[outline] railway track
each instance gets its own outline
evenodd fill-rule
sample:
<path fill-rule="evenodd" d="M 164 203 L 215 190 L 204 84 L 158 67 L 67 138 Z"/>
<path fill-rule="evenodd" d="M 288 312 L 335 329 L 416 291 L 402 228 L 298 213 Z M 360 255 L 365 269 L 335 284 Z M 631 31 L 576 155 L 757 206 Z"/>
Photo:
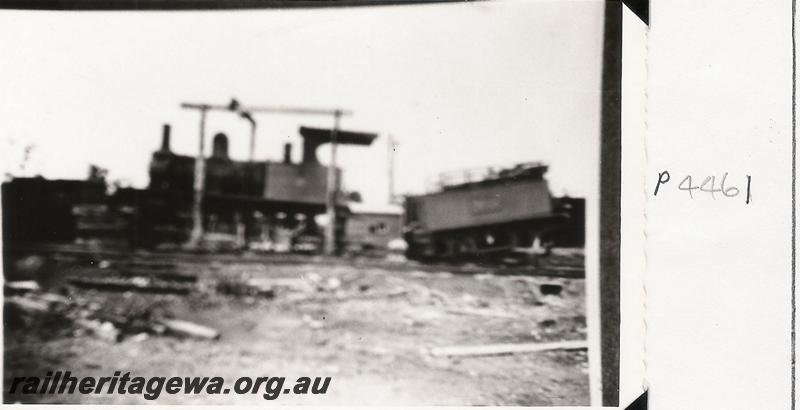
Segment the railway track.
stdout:
<path fill-rule="evenodd" d="M 484 274 L 558 277 L 580 279 L 585 277 L 584 267 L 574 266 L 502 266 L 460 265 L 439 263 L 429 264 L 413 261 L 405 261 L 399 262 L 369 258 L 328 257 L 319 255 L 275 254 L 208 254 L 185 252 L 147 252 L 112 249 L 91 249 L 84 246 L 68 244 L 66 245 L 27 245 L 3 248 L 5 258 L 14 259 L 28 255 L 40 255 L 59 261 L 93 265 L 109 263 L 121 271 L 145 272 L 152 273 L 161 271 L 164 275 L 175 274 L 178 265 L 187 266 L 197 265 L 210 266 L 233 263 L 242 264 L 298 265 L 303 264 L 335 266 L 350 266 L 358 268 L 372 268 L 400 272 L 447 272 L 455 274 Z"/>

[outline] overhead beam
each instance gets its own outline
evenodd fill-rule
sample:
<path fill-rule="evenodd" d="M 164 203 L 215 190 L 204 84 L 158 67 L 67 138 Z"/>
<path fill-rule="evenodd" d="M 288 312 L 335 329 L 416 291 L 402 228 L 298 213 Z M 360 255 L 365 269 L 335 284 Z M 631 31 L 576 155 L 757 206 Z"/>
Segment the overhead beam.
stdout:
<path fill-rule="evenodd" d="M 74 10 L 204 10 L 247 9 L 326 8 L 338 8 L 347 7 L 413 5 L 425 3 L 450 3 L 480 0 L 6 0 L 0 8 L 5 9 Z"/>

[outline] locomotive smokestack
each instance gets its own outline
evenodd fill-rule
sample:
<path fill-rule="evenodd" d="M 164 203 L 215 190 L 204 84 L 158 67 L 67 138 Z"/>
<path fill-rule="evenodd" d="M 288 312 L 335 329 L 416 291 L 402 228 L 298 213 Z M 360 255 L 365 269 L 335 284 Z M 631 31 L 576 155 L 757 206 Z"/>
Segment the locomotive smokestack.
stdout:
<path fill-rule="evenodd" d="M 212 157 L 217 158 L 228 159 L 228 139 L 226 135 L 222 133 L 219 133 L 214 136 L 212 144 Z"/>
<path fill-rule="evenodd" d="M 290 143 L 286 143 L 284 144 L 283 163 L 287 164 L 291 164 L 291 160 L 292 144 Z"/>
<path fill-rule="evenodd" d="M 162 137 L 161 151 L 165 152 L 169 152 L 170 150 L 170 138 L 171 128 L 169 124 L 164 124 L 163 126 Z"/>

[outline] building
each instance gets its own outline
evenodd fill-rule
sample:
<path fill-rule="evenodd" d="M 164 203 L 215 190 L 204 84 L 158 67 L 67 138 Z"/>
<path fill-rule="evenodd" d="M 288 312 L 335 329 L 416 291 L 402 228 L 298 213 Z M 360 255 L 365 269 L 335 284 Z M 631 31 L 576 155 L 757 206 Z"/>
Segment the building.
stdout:
<path fill-rule="evenodd" d="M 88 218 L 76 218 L 76 216 L 93 216 L 89 208 L 95 211 L 105 205 L 106 187 L 102 181 L 74 180 L 49 180 L 42 177 L 15 178 L 2 184 L 3 238 L 5 244 L 44 243 L 55 243 L 72 242 L 83 234 L 92 235 L 102 234 L 101 230 L 114 230 L 110 224 L 92 224 Z"/>
<path fill-rule="evenodd" d="M 344 232 L 347 251 L 358 252 L 377 250 L 385 251 L 389 249 L 390 242 L 402 238 L 403 210 L 400 205 L 369 205 L 352 202 L 349 206 L 349 213 L 346 220 Z"/>

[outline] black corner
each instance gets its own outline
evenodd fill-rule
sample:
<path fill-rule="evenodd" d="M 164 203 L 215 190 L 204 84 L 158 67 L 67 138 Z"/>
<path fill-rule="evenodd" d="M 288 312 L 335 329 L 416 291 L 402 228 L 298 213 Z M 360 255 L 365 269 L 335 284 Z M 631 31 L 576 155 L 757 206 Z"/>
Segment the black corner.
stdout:
<path fill-rule="evenodd" d="M 640 396 L 624 409 L 629 410 L 647 410 L 648 406 L 648 392 L 646 389 Z"/>
<path fill-rule="evenodd" d="M 624 4 L 643 21 L 645 25 L 649 25 L 649 0 L 623 0 L 623 4 Z"/>

